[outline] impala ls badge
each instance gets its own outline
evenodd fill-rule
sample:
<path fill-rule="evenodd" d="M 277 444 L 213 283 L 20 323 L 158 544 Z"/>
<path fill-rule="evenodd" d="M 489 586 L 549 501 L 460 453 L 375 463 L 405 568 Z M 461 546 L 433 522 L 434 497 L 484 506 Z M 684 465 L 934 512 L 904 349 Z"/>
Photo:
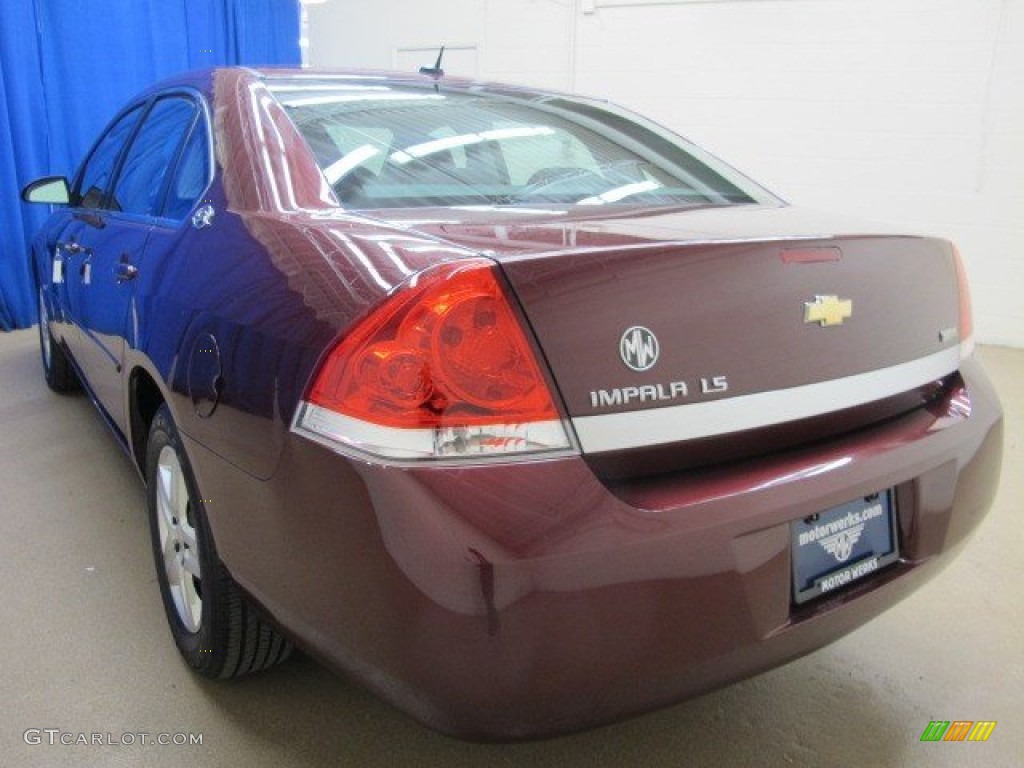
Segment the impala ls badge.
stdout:
<path fill-rule="evenodd" d="M 818 323 L 822 327 L 841 325 L 844 321 L 852 316 L 853 308 L 853 302 L 849 299 L 841 299 L 835 295 L 817 295 L 814 300 L 804 304 L 804 324 Z"/>
<path fill-rule="evenodd" d="M 659 345 L 656 337 L 650 330 L 642 326 L 633 326 L 626 330 L 621 336 L 619 349 L 621 358 L 627 367 L 635 371 L 645 371 L 653 367 L 658 360 L 659 352 Z"/>

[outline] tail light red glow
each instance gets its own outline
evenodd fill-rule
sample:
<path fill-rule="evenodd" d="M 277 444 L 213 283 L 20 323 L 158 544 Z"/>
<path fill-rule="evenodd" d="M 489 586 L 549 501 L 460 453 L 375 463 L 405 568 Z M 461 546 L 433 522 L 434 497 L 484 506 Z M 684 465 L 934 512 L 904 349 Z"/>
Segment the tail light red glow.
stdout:
<path fill-rule="evenodd" d="M 526 336 L 488 261 L 476 259 L 440 265 L 426 271 L 391 296 L 332 349 L 318 371 L 297 421 L 298 427 L 363 451 L 393 458 L 426 458 L 461 454 L 510 453 L 568 448 L 568 438 L 550 390 Z"/>

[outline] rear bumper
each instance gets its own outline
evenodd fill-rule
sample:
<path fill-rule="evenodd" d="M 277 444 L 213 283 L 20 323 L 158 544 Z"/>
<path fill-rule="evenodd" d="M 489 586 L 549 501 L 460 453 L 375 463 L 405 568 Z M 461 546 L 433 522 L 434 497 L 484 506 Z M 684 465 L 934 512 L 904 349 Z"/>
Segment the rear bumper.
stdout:
<path fill-rule="evenodd" d="M 670 703 L 781 664 L 837 639 L 908 595 L 947 563 L 983 517 L 996 490 L 1002 450 L 1002 417 L 998 399 L 977 363 L 968 359 L 961 370 L 963 385 L 941 403 L 844 439 L 718 470 L 610 488 L 599 481 L 580 458 L 456 469 L 389 468 L 351 461 L 296 436 L 288 440 L 278 472 L 267 482 L 253 481 L 195 443 L 189 444 L 205 495 L 215 500 L 209 512 L 221 555 L 236 578 L 308 651 L 360 679 L 379 694 L 439 730 L 471 738 L 515 739 L 540 736 L 592 726 Z M 845 589 L 797 608 L 791 601 L 789 521 L 888 487 L 896 487 L 901 561 Z"/>

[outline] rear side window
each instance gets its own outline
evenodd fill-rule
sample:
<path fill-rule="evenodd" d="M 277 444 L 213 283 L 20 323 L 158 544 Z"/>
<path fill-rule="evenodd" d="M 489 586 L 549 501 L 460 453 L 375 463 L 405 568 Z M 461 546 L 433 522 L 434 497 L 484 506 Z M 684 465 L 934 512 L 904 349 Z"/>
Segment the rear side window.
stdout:
<path fill-rule="evenodd" d="M 89 157 L 82 169 L 73 202 L 80 207 L 94 209 L 101 208 L 118 159 L 141 114 L 141 107 L 136 107 L 116 121 L 103 136 Z"/>
<path fill-rule="evenodd" d="M 112 210 L 135 214 L 155 216 L 160 212 L 163 202 L 164 182 L 184 140 L 195 119 L 197 111 L 196 105 L 190 99 L 182 97 L 168 97 L 157 100 L 144 120 L 123 161 L 109 204 Z"/>
<path fill-rule="evenodd" d="M 209 148 L 204 124 L 200 121 L 195 124 L 184 148 L 169 186 L 162 214 L 164 218 L 180 220 L 186 217 L 206 189 L 209 176 Z"/>

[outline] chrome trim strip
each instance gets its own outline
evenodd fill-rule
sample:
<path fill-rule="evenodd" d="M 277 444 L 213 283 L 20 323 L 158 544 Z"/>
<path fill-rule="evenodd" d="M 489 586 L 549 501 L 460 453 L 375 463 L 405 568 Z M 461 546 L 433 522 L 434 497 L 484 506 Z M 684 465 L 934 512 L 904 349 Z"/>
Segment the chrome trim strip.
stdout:
<path fill-rule="evenodd" d="M 486 433 L 489 438 L 510 438 L 511 444 L 502 449 L 488 450 L 482 447 L 469 445 L 462 451 L 439 452 L 438 440 L 448 430 L 394 428 L 376 424 L 329 410 L 309 402 L 301 401 L 293 419 L 291 431 L 351 458 L 393 466 L 411 466 L 427 464 L 434 466 L 463 466 L 483 463 L 520 461 L 578 454 L 571 440 L 567 424 L 560 420 L 512 424 L 494 424 L 463 428 L 470 440 L 474 433 Z"/>
<path fill-rule="evenodd" d="M 959 346 L 960 352 L 960 359 L 963 360 L 967 359 L 973 355 L 975 350 L 975 341 L 973 336 L 961 341 Z"/>
<path fill-rule="evenodd" d="M 636 411 L 575 417 L 571 421 L 583 452 L 592 454 L 723 435 L 821 415 L 860 405 L 908 391 L 941 378 L 958 369 L 961 358 L 961 346 L 957 345 L 919 359 L 878 370 L 814 384 L 723 399 Z"/>

